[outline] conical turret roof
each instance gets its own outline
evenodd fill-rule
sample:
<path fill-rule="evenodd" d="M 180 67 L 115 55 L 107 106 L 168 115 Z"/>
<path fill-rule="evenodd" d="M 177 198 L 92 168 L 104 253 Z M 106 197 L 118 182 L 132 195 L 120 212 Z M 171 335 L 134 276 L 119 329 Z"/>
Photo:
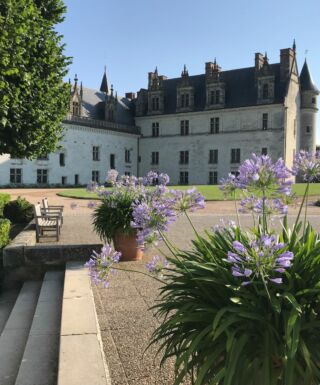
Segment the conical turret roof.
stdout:
<path fill-rule="evenodd" d="M 310 73 L 306 59 L 305 62 L 301 71 L 300 76 L 300 80 L 301 90 L 304 91 L 313 91 L 317 93 L 319 93 L 319 91 L 315 85 L 310 74 Z"/>
<path fill-rule="evenodd" d="M 100 89 L 100 91 L 106 93 L 107 95 L 109 91 L 108 89 L 108 85 L 106 73 L 106 69 L 105 69 L 101 84 Z"/>

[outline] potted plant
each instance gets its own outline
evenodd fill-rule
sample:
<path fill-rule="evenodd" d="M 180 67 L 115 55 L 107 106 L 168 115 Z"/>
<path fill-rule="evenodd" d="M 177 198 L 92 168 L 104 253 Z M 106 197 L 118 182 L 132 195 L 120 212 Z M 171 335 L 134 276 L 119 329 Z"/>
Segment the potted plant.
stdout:
<path fill-rule="evenodd" d="M 102 201 L 95 209 L 93 215 L 93 225 L 95 230 L 102 239 L 109 243 L 113 242 L 115 250 L 121 253 L 121 261 L 136 260 L 142 260 L 144 245 L 145 236 L 142 242 L 140 238 L 136 239 L 141 226 L 133 226 L 134 214 L 135 207 L 153 200 L 154 202 L 159 190 L 166 189 L 165 185 L 170 181 L 166 174 L 158 174 L 150 171 L 147 176 L 143 178 L 138 178 L 134 176 L 122 176 L 118 179 L 118 173 L 114 170 L 109 170 L 107 181 L 113 186 L 109 188 L 94 186 L 94 190 L 97 191 Z M 152 187 L 156 179 L 158 183 L 158 186 Z"/>
<path fill-rule="evenodd" d="M 140 238 L 159 235 L 168 247 L 170 255 L 164 260 L 157 257 L 147 266 L 150 272 L 162 273 L 159 302 L 153 308 L 163 321 L 154 333 L 151 343 L 160 343 L 163 362 L 175 356 L 175 385 L 179 385 L 189 378 L 193 385 L 319 385 L 320 378 L 320 236 L 307 221 L 307 206 L 309 183 L 320 176 L 320 153 L 312 154 L 301 152 L 295 158 L 293 169 L 289 170 L 281 159 L 274 163 L 269 156 L 253 156 L 240 166 L 238 176 L 231 175 L 222 182 L 222 190 L 228 195 L 236 196 L 236 192 L 244 195 L 241 205 L 241 209 L 252 214 L 255 225 L 249 230 L 242 229 L 238 215 L 236 223 L 222 224 L 200 236 L 195 229 L 195 239 L 191 250 L 185 251 L 177 249 L 165 235 L 164 228 L 172 219 L 170 209 L 185 213 L 194 229 L 187 210 L 202 206 L 200 198 L 195 191 L 177 192 L 161 196 L 162 205 L 151 201 L 136 203 L 133 212 L 133 224 Z M 306 182 L 306 188 L 297 217 L 291 227 L 288 223 L 286 201 L 291 192 L 292 174 L 302 176 Z M 103 282 L 107 282 L 111 264 L 104 264 L 105 257 L 103 253 L 89 260 L 88 266 L 92 276 Z M 280 221 L 280 230 L 275 227 L 272 220 L 276 216 Z M 162 223 L 157 223 L 157 218 L 163 218 Z"/>

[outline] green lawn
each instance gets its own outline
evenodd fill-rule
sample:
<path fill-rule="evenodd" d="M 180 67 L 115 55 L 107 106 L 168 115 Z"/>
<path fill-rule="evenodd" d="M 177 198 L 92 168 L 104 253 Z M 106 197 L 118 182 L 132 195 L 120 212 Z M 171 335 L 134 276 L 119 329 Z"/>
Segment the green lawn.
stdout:
<path fill-rule="evenodd" d="M 218 186 L 199 185 L 195 186 L 204 196 L 207 201 L 214 200 L 223 200 L 224 197 Z M 87 192 L 85 188 L 77 188 L 73 189 L 62 191 L 56 195 L 66 197 L 84 199 L 99 199 L 97 195 L 94 193 Z M 306 184 L 299 183 L 301 184 L 293 184 L 293 192 L 299 196 L 303 195 L 305 190 Z M 309 191 L 310 195 L 319 195 L 320 199 L 320 184 L 319 183 L 315 184 L 310 184 L 310 189 Z M 169 186 L 170 188 L 175 189 L 185 190 L 190 188 L 193 186 Z"/>

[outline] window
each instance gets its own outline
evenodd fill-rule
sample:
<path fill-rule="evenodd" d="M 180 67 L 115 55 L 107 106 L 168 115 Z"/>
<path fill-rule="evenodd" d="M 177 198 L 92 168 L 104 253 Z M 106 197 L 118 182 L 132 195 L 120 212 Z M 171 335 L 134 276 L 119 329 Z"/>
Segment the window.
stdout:
<path fill-rule="evenodd" d="M 316 98 L 314 96 L 312 99 L 312 104 L 316 104 Z"/>
<path fill-rule="evenodd" d="M 152 125 L 152 136 L 154 137 L 158 137 L 159 135 L 159 123 L 157 122 L 153 122 Z"/>
<path fill-rule="evenodd" d="M 100 159 L 100 153 L 99 149 L 100 150 L 99 146 L 93 146 L 92 151 L 93 161 L 99 161 Z"/>
<path fill-rule="evenodd" d="M 236 176 L 234 177 L 238 177 L 240 173 L 238 172 L 240 171 L 231 171 L 230 174 Z"/>
<path fill-rule="evenodd" d="M 182 94 L 180 98 L 180 100 L 181 108 L 184 108 L 189 107 L 189 94 Z"/>
<path fill-rule="evenodd" d="M 236 149 L 231 149 L 231 163 L 240 163 L 240 149 L 238 148 Z"/>
<path fill-rule="evenodd" d="M 263 130 L 267 130 L 268 128 L 268 115 L 267 113 L 263 113 L 262 120 L 262 128 Z"/>
<path fill-rule="evenodd" d="M 211 118 L 210 121 L 210 132 L 211 134 L 215 134 L 219 133 L 220 129 L 220 118 L 218 117 L 214 117 L 216 118 Z"/>
<path fill-rule="evenodd" d="M 264 147 L 263 149 L 262 147 L 261 154 L 262 155 L 267 155 L 268 153 L 268 151 L 266 147 Z"/>
<path fill-rule="evenodd" d="M 214 185 L 218 184 L 218 172 L 216 171 L 209 171 L 209 183 L 210 185 Z"/>
<path fill-rule="evenodd" d="M 125 171 L 124 175 L 127 176 L 131 176 L 131 172 Z"/>
<path fill-rule="evenodd" d="M 72 113 L 73 115 L 78 116 L 80 115 L 80 107 L 78 102 L 73 102 L 72 104 L 73 108 Z"/>
<path fill-rule="evenodd" d="M 213 149 L 215 150 L 209 150 L 209 163 L 212 164 L 217 164 L 218 162 L 218 149 Z"/>
<path fill-rule="evenodd" d="M 48 154 L 44 154 L 39 156 L 38 155 L 37 160 L 49 160 L 49 158 Z"/>
<path fill-rule="evenodd" d="M 311 133 L 311 126 L 306 126 L 306 133 Z"/>
<path fill-rule="evenodd" d="M 152 152 L 152 159 L 151 163 L 154 165 L 158 165 L 159 163 L 159 152 Z"/>
<path fill-rule="evenodd" d="M 158 111 L 159 109 L 159 97 L 153 97 L 152 100 L 152 110 L 154 111 Z"/>
<path fill-rule="evenodd" d="M 268 84 L 263 84 L 262 97 L 264 99 L 268 99 L 269 95 L 269 89 Z"/>
<path fill-rule="evenodd" d="M 131 163 L 131 154 L 130 150 L 126 149 L 125 150 L 125 162 L 127 163 Z"/>
<path fill-rule="evenodd" d="M 116 168 L 115 165 L 115 154 L 110 154 L 110 167 L 111 169 L 115 169 Z"/>
<path fill-rule="evenodd" d="M 48 182 L 48 170 L 46 169 L 37 169 L 37 183 L 42 184 L 47 184 Z"/>
<path fill-rule="evenodd" d="M 93 170 L 92 173 L 92 181 L 98 183 L 99 183 L 99 171 L 95 170 Z"/>
<path fill-rule="evenodd" d="M 210 103 L 211 105 L 216 104 L 220 104 L 220 91 L 219 89 L 217 90 L 212 90 L 210 93 Z"/>
<path fill-rule="evenodd" d="M 180 174 L 179 184 L 185 184 L 185 185 L 189 184 L 189 173 L 186 171 L 181 171 Z"/>
<path fill-rule="evenodd" d="M 18 184 L 22 183 L 22 169 L 20 168 L 11 168 L 10 171 L 10 183 Z"/>
<path fill-rule="evenodd" d="M 79 185 L 79 175 L 77 174 L 75 174 L 74 179 L 74 183 L 75 185 Z"/>
<path fill-rule="evenodd" d="M 180 123 L 180 134 L 183 136 L 189 135 L 189 120 L 182 120 Z"/>
<path fill-rule="evenodd" d="M 180 164 L 188 164 L 189 162 L 189 151 L 180 151 Z"/>
<path fill-rule="evenodd" d="M 61 180 L 61 184 L 63 185 L 67 184 L 67 177 L 66 176 L 62 176 Z"/>
<path fill-rule="evenodd" d="M 60 153 L 59 156 L 59 162 L 60 166 L 65 166 L 65 155 L 64 153 Z"/>

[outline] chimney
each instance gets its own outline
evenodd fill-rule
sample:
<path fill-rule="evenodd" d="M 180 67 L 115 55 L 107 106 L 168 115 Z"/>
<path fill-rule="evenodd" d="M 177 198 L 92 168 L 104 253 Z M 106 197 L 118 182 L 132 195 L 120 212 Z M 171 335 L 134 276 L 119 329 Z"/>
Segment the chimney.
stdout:
<path fill-rule="evenodd" d="M 280 52 L 280 81 L 286 81 L 290 74 L 295 56 L 295 51 L 291 48 L 287 48 L 285 49 L 281 49 Z"/>
<path fill-rule="evenodd" d="M 213 71 L 214 67 L 214 63 L 212 62 L 206 62 L 205 65 L 205 71 L 206 77 L 208 77 L 212 76 Z"/>
<path fill-rule="evenodd" d="M 125 93 L 125 97 L 128 99 L 132 100 L 136 98 L 136 94 L 132 92 L 127 92 L 129 93 Z"/>
<path fill-rule="evenodd" d="M 264 56 L 260 53 L 258 52 L 259 53 L 255 53 L 255 71 L 257 72 L 262 68 L 264 60 Z"/>

